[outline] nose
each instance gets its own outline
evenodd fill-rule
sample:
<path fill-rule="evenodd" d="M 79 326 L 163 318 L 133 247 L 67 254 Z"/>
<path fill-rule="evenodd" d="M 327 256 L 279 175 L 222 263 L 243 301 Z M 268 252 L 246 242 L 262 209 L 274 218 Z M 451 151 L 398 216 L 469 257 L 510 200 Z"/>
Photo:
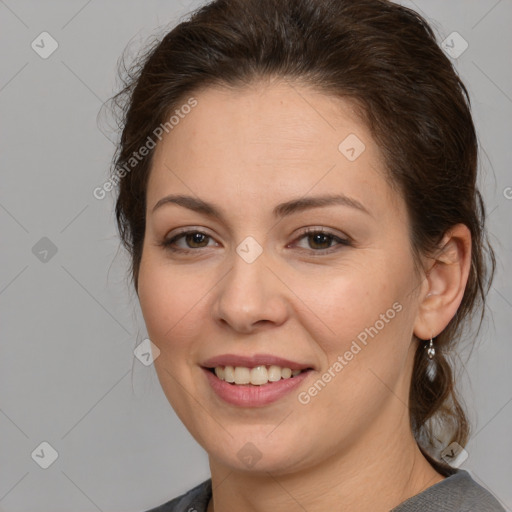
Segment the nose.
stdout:
<path fill-rule="evenodd" d="M 280 325 L 285 322 L 290 310 L 287 295 L 287 287 L 279 277 L 278 271 L 263 251 L 254 261 L 247 260 L 238 254 L 234 253 L 232 269 L 227 273 L 216 288 L 217 292 L 214 302 L 213 308 L 215 320 L 241 333 L 249 333 L 263 326 L 271 327 Z"/>

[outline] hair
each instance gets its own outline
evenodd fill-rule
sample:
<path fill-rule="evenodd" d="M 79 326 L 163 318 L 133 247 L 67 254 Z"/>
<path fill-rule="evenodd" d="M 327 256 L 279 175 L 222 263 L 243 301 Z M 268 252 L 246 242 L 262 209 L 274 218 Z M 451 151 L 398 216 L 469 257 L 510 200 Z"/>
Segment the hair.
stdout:
<path fill-rule="evenodd" d="M 440 461 L 440 450 L 454 441 L 465 447 L 469 437 L 469 422 L 455 387 L 452 351 L 477 308 L 481 309 L 477 335 L 484 316 L 486 297 L 495 272 L 495 257 L 485 229 L 485 206 L 477 185 L 478 144 L 470 109 L 469 94 L 450 61 L 438 45 L 433 31 L 425 19 L 413 10 L 385 0 L 215 0 L 202 6 L 138 56 L 129 68 L 119 65 L 123 88 L 112 98 L 122 132 L 112 164 L 112 180 L 119 182 L 115 211 L 121 240 L 131 257 L 131 278 L 138 294 L 138 275 L 145 232 L 146 190 L 154 150 L 126 173 L 129 161 L 188 97 L 207 87 L 241 88 L 272 78 L 312 87 L 317 91 L 352 102 L 381 150 L 389 183 L 405 200 L 409 220 L 411 248 L 416 267 L 423 255 L 434 254 L 446 232 L 457 223 L 464 223 L 471 231 L 471 266 L 463 298 L 456 313 L 447 326 L 435 339 L 435 373 L 430 371 L 423 344 L 419 343 L 415 356 L 409 400 L 411 429 L 423 454 L 438 471 L 448 475 L 452 470 Z"/>

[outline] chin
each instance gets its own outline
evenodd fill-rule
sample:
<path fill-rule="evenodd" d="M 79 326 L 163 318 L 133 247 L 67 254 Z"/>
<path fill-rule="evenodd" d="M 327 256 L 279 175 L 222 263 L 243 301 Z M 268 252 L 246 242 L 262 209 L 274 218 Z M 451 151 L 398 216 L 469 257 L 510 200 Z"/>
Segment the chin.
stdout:
<path fill-rule="evenodd" d="M 211 463 L 217 463 L 233 471 L 264 475 L 268 476 L 268 472 L 274 475 L 286 474 L 297 471 L 306 467 L 307 454 L 297 452 L 297 447 L 302 445 L 300 441 L 286 434 L 287 443 L 283 443 L 282 438 L 270 441 L 267 432 L 260 435 L 249 435 L 229 437 L 229 441 L 207 443 L 203 448 L 207 451 Z"/>

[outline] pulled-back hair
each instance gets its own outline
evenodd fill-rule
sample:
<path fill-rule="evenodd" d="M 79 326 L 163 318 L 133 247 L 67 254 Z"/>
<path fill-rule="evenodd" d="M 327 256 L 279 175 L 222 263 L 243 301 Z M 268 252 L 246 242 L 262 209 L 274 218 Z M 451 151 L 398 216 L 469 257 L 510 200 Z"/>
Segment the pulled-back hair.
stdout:
<path fill-rule="evenodd" d="M 439 471 L 446 472 L 447 467 L 438 461 L 441 449 L 454 441 L 465 447 L 469 436 L 469 423 L 455 387 L 453 363 L 454 346 L 468 337 L 466 331 L 475 310 L 480 307 L 478 333 L 484 316 L 486 296 L 494 275 L 495 257 L 485 230 L 485 207 L 476 183 L 478 147 L 468 93 L 448 58 L 437 44 L 433 30 L 419 13 L 386 0 L 215 0 L 199 8 L 139 56 L 130 69 L 120 70 L 124 87 L 113 99 L 120 115 L 121 136 L 111 171 L 119 183 L 115 212 L 122 241 L 131 256 L 131 275 L 136 291 L 145 231 L 146 191 L 154 150 L 127 173 L 129 159 L 153 136 L 156 128 L 166 123 L 176 108 L 201 89 L 213 86 L 241 88 L 264 79 L 275 78 L 312 87 L 325 94 L 353 101 L 359 115 L 369 128 L 382 153 L 388 182 L 405 200 L 410 226 L 410 241 L 418 272 L 421 255 L 433 255 L 446 231 L 457 223 L 464 223 L 471 232 L 471 266 L 463 299 L 455 315 L 444 330 L 436 337 L 435 376 L 430 372 L 423 344 L 419 343 L 415 358 L 409 400 L 411 429 L 423 453 Z"/>

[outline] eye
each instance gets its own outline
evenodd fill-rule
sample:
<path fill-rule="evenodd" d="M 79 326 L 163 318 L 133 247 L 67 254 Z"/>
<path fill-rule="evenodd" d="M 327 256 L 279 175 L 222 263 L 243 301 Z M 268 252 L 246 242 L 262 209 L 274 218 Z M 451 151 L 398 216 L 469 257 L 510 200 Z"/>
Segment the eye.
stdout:
<path fill-rule="evenodd" d="M 338 249 L 335 245 L 333 250 L 327 250 L 333 248 L 332 242 L 337 242 L 337 245 L 347 246 L 351 246 L 351 240 L 347 238 L 343 238 L 321 228 L 307 228 L 297 240 L 307 239 L 309 247 L 314 252 L 321 252 L 324 254 L 336 251 Z"/>
<path fill-rule="evenodd" d="M 343 238 L 321 228 L 307 228 L 297 240 L 307 239 L 309 242 L 307 250 L 311 252 L 325 254 L 339 250 L 337 246 L 349 246 L 353 244 L 349 238 Z M 190 253 L 197 252 L 197 249 L 202 249 L 208 247 L 208 242 L 214 240 L 211 236 L 199 230 L 185 230 L 168 239 L 164 239 L 159 245 L 170 251 L 180 253 Z M 185 247 L 176 244 L 183 239 Z M 331 244 L 336 241 L 336 246 Z"/>
<path fill-rule="evenodd" d="M 208 241 L 213 240 L 211 236 L 201 231 L 195 230 L 189 230 L 187 231 L 182 231 L 171 238 L 163 240 L 159 245 L 163 246 L 164 248 L 174 252 L 188 253 L 208 246 Z M 187 247 L 180 247 L 176 247 L 176 242 L 183 238 Z"/>

